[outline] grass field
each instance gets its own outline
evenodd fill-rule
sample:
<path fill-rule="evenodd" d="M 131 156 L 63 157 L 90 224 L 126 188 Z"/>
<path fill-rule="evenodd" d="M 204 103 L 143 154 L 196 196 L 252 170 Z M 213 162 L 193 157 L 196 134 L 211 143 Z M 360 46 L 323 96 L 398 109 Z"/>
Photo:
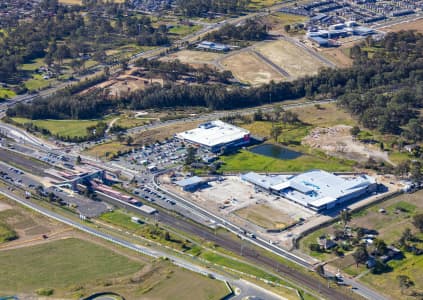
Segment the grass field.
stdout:
<path fill-rule="evenodd" d="M 251 53 L 247 52 L 239 52 L 223 59 L 221 63 L 225 68 L 231 71 L 236 78 L 242 82 L 247 83 L 254 85 L 259 85 L 263 84 L 268 83 L 273 80 L 276 81 L 280 81 L 284 79 L 284 77 L 278 73 L 269 66 L 255 55 Z"/>
<path fill-rule="evenodd" d="M 152 300 L 196 299 L 213 300 L 218 300 L 223 299 L 228 295 L 228 291 L 223 283 L 219 281 L 210 279 L 204 276 L 187 271 L 188 270 L 179 269 L 176 274 L 172 272 L 172 268 L 169 268 L 168 275 L 166 275 L 166 279 L 163 279 L 151 288 L 148 288 L 141 299 Z"/>
<path fill-rule="evenodd" d="M 23 64 L 21 67 L 21 70 L 28 71 L 34 71 L 38 69 L 42 66 L 45 65 L 44 60 L 41 58 L 39 58 L 34 60 L 30 63 Z"/>
<path fill-rule="evenodd" d="M 21 248 L 14 250 L 0 251 L 0 291 L 13 293 L 20 292 L 31 292 L 39 288 L 65 288 L 71 285 L 87 284 L 88 282 L 95 283 L 101 280 L 123 276 L 138 271 L 142 266 L 141 264 L 130 260 L 100 246 L 76 239 L 67 239 L 36 246 Z"/>
<path fill-rule="evenodd" d="M 0 99 L 3 98 L 7 99 L 12 98 L 16 96 L 16 93 L 14 91 L 7 88 L 4 88 L 0 87 Z"/>
<path fill-rule="evenodd" d="M 112 141 L 114 142 L 109 142 L 97 145 L 94 146 L 84 151 L 85 154 L 90 155 L 94 157 L 107 158 L 109 158 L 116 154 L 120 151 L 121 153 L 132 148 L 116 141 Z"/>
<path fill-rule="evenodd" d="M 37 126 L 37 127 L 46 129 L 50 131 L 54 135 L 75 137 L 79 136 L 83 137 L 87 136 L 87 128 L 91 126 L 95 126 L 100 120 L 32 120 L 24 118 L 13 118 L 14 121 L 21 124 L 31 123 Z"/>
<path fill-rule="evenodd" d="M 270 172 L 300 172 L 312 169 L 322 169 L 328 171 L 348 171 L 352 170 L 351 162 L 347 162 L 333 158 L 325 157 L 320 157 L 309 155 L 303 155 L 295 159 L 289 160 L 285 160 L 277 159 L 261 155 L 255 154 L 247 150 L 242 150 L 235 154 L 227 156 L 221 156 L 220 160 L 224 163 L 220 170 L 224 172 L 239 172 L 254 171 L 261 172 L 259 171 Z"/>
<path fill-rule="evenodd" d="M 38 74 L 34 74 L 32 78 L 26 81 L 25 80 L 25 85 L 28 90 L 33 91 L 42 89 L 48 87 L 51 82 L 53 82 L 54 81 L 50 79 L 48 80 L 42 78 L 42 75 Z"/>
<path fill-rule="evenodd" d="M 274 5 L 281 1 L 275 0 L 253 0 L 249 2 L 248 8 L 253 9 L 259 9 L 267 7 Z"/>
<path fill-rule="evenodd" d="M 277 65 L 289 73 L 292 78 L 297 78 L 309 75 L 317 74 L 318 70 L 324 66 L 321 62 L 302 49 L 287 41 L 281 40 L 262 44 L 256 47 L 261 54 L 262 54 Z"/>
<path fill-rule="evenodd" d="M 186 25 L 175 25 L 175 26 L 169 29 L 169 33 L 174 34 L 180 36 L 185 36 L 189 34 L 193 33 L 199 30 L 202 27 L 199 25 L 190 26 Z"/>
<path fill-rule="evenodd" d="M 351 114 L 348 113 L 339 108 L 333 103 L 326 104 L 321 104 L 317 106 L 311 105 L 298 108 L 291 109 L 291 111 L 297 113 L 299 118 L 302 122 L 316 126 L 325 127 L 329 127 L 341 124 L 353 126 L 357 124 L 356 120 L 352 118 Z"/>

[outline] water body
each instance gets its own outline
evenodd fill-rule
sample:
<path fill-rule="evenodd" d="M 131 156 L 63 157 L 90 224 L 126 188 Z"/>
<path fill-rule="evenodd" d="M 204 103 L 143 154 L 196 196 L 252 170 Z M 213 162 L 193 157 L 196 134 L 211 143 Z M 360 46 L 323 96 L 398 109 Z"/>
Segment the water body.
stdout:
<path fill-rule="evenodd" d="M 249 150 L 254 153 L 270 157 L 285 160 L 290 160 L 295 159 L 303 155 L 302 153 L 294 151 L 291 150 L 283 147 L 271 144 L 263 144 L 254 147 L 250 149 Z"/>

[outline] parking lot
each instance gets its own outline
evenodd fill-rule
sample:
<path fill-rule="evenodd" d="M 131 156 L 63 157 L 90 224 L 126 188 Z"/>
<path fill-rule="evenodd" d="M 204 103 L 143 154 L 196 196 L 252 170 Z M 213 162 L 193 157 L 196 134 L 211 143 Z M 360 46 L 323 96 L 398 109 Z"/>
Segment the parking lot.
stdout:
<path fill-rule="evenodd" d="M 141 173 L 146 172 L 153 172 L 171 168 L 184 164 L 185 159 L 187 155 L 187 150 L 189 146 L 180 141 L 175 138 L 173 138 L 166 141 L 148 146 L 143 146 L 142 148 L 133 150 L 131 153 L 124 155 L 117 159 L 117 163 L 129 169 L 140 171 Z M 213 158 L 214 154 L 202 149 L 197 149 L 197 156 L 201 158 L 204 162 L 208 162 L 208 158 Z"/>

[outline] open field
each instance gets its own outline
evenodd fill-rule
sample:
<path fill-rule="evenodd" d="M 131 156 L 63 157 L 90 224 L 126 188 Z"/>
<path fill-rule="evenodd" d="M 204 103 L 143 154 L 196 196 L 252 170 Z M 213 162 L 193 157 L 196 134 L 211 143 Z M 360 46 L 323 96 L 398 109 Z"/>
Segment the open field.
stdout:
<path fill-rule="evenodd" d="M 115 141 L 111 141 L 113 142 L 110 142 L 99 144 L 89 148 L 83 152 L 86 154 L 94 157 L 105 158 L 111 157 L 119 152 L 123 152 L 128 150 L 132 148 L 130 147 L 125 144 Z"/>
<path fill-rule="evenodd" d="M 28 90 L 33 91 L 42 89 L 48 87 L 50 83 L 54 82 L 53 81 L 52 79 L 47 80 L 42 78 L 43 77 L 39 74 L 34 74 L 30 80 L 25 81 L 25 85 Z"/>
<path fill-rule="evenodd" d="M 260 9 L 266 7 L 268 7 L 274 5 L 281 1 L 273 0 L 253 0 L 249 3 L 248 8 L 253 9 Z"/>
<path fill-rule="evenodd" d="M 280 229 L 290 225 L 295 221 L 288 215 L 282 211 L 277 209 L 273 206 L 270 206 L 266 204 L 253 204 L 253 205 L 243 208 L 235 212 L 235 214 L 243 218 L 248 220 L 257 225 L 267 229 Z"/>
<path fill-rule="evenodd" d="M 317 74 L 318 70 L 324 66 L 321 62 L 313 57 L 302 49 L 285 40 L 280 40 L 262 44 L 256 47 L 256 49 L 274 63 L 289 73 L 293 79 L 309 75 Z"/>
<path fill-rule="evenodd" d="M 111 278 L 123 276 L 129 273 L 134 273 L 141 269 L 142 265 L 128 259 L 100 246 L 76 239 L 68 239 L 39 245 L 11 250 L 0 251 L 0 263 L 2 267 L 0 270 L 0 290 L 4 292 L 32 292 L 40 288 L 68 288 L 71 284 L 76 286 L 90 282 L 94 283 L 99 280 L 103 280 Z"/>
<path fill-rule="evenodd" d="M 74 5 L 80 5 L 82 4 L 82 0 L 59 0 L 58 2 L 63 4 Z M 123 3 L 125 1 L 123 0 L 111 0 L 111 2 L 119 3 Z"/>
<path fill-rule="evenodd" d="M 3 242 L 10 241 L 2 245 L 2 248 L 14 247 L 28 243 L 30 244 L 39 242 L 43 240 L 41 235 L 44 234 L 51 235 L 49 234 L 58 235 L 66 230 L 65 226 L 27 210 L 19 206 L 2 196 L 0 196 L 0 243 Z"/>
<path fill-rule="evenodd" d="M 284 79 L 284 77 L 278 73 L 269 66 L 255 55 L 248 52 L 242 51 L 226 57 L 221 61 L 221 65 L 232 72 L 235 77 L 242 82 L 248 83 L 254 85 L 260 85 L 266 83 L 268 83 L 273 80 L 276 81 L 280 81 Z"/>
<path fill-rule="evenodd" d="M 175 25 L 175 26 L 169 29 L 169 33 L 179 36 L 185 36 L 189 34 L 193 33 L 199 30 L 202 27 L 199 25 L 195 25 L 191 26 L 187 25 Z"/>
<path fill-rule="evenodd" d="M 419 20 L 408 22 L 402 23 L 387 27 L 382 28 L 383 31 L 391 32 L 395 32 L 403 30 L 415 30 L 419 32 L 423 33 L 423 18 L 417 19 Z"/>
<path fill-rule="evenodd" d="M 177 267 L 168 261 L 162 260 L 152 261 L 148 258 L 128 250 L 117 247 L 105 241 L 91 237 L 79 232 L 71 231 L 62 235 L 54 233 L 67 227 L 19 206 L 9 200 L 1 198 L 0 220 L 4 221 L 19 232 L 20 236 L 18 240 L 2 244 L 0 248 L 0 294 L 17 294 L 25 299 L 30 296 L 34 296 L 37 289 L 54 290 L 54 297 L 69 299 L 80 298 L 97 292 L 112 291 L 122 295 L 127 299 L 180 299 L 184 297 L 191 299 L 209 299 L 216 300 L 221 299 L 227 295 L 228 291 L 223 283 Z M 129 217 L 125 219 L 126 228 L 134 223 L 127 222 Z M 40 234 L 47 234 L 49 239 L 43 239 Z"/>
<path fill-rule="evenodd" d="M 321 54 L 334 63 L 339 67 L 343 67 L 348 68 L 346 67 L 351 67 L 353 63 L 353 60 L 349 57 L 347 55 L 344 50 L 346 49 L 338 48 L 321 48 L 319 50 Z"/>
<path fill-rule="evenodd" d="M 167 138 L 173 137 L 177 133 L 192 129 L 196 127 L 202 122 L 196 121 L 194 122 L 188 122 L 175 124 L 168 126 L 164 126 L 157 128 L 149 130 L 144 131 L 138 134 L 134 135 L 134 139 L 136 144 L 142 145 L 147 143 L 151 144 L 157 141 L 162 141 Z"/>
<path fill-rule="evenodd" d="M 215 60 L 219 59 L 224 55 L 212 52 L 202 51 L 186 50 L 182 50 L 177 52 L 169 54 L 170 55 L 160 58 L 160 60 L 165 61 L 178 60 L 183 63 L 194 65 L 196 65 L 213 64 Z"/>
<path fill-rule="evenodd" d="M 323 127 L 335 126 L 340 124 L 353 126 L 357 124 L 357 121 L 352 118 L 351 114 L 348 113 L 339 108 L 333 103 L 329 103 L 325 104 L 320 104 L 316 106 L 306 106 L 299 108 L 294 108 L 290 110 L 297 113 L 299 118 L 302 122 L 316 126 Z"/>
<path fill-rule="evenodd" d="M 5 88 L 1 88 L 0 86 L 0 99 L 2 98 L 6 99 L 15 97 L 16 95 L 16 93 L 12 90 Z"/>
<path fill-rule="evenodd" d="M 81 137 L 87 136 L 87 128 L 91 126 L 95 126 L 100 120 L 32 120 L 24 118 L 13 118 L 14 121 L 21 124 L 31 123 L 38 127 L 42 129 L 43 128 L 49 130 L 52 135 L 76 137 L 80 136 Z"/>
<path fill-rule="evenodd" d="M 319 157 L 305 154 L 295 159 L 289 160 L 283 160 L 255 154 L 247 150 L 242 150 L 235 154 L 227 156 L 221 156 L 220 160 L 224 163 L 220 169 L 222 172 L 245 172 L 249 171 L 266 172 L 300 172 L 312 169 L 322 169 L 328 171 L 348 171 L 352 170 L 352 165 L 348 162 L 329 157 Z"/>
<path fill-rule="evenodd" d="M 149 287 L 145 289 L 147 291 L 143 294 L 142 299 L 149 300 L 158 300 L 189 299 L 219 300 L 224 298 L 228 295 L 228 291 L 223 283 L 188 271 L 183 269 L 179 269 L 175 271 L 174 267 L 169 267 L 166 269 L 161 270 L 161 280 L 156 282 Z"/>

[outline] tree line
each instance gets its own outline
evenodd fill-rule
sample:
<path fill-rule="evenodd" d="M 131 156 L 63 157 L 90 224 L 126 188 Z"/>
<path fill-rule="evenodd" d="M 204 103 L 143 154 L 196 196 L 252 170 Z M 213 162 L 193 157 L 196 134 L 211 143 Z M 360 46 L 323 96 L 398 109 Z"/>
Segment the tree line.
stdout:
<path fill-rule="evenodd" d="M 267 30 L 266 25 L 255 19 L 247 19 L 243 25 L 237 26 L 231 24 L 227 24 L 217 31 L 213 31 L 209 33 L 205 36 L 205 40 L 209 40 L 217 42 L 230 42 L 235 40 L 254 41 L 260 41 L 266 39 L 267 35 Z"/>
<path fill-rule="evenodd" d="M 246 10 L 247 7 L 251 0 L 192 0 L 188 1 L 184 0 L 177 0 L 176 4 L 180 13 L 186 16 L 191 17 L 207 16 L 208 13 L 214 13 L 235 14 Z"/>
<path fill-rule="evenodd" d="M 377 50 L 371 57 L 365 49 L 369 46 L 365 44 L 360 45 L 361 53 L 354 60 L 353 67 L 342 69 L 322 69 L 318 75 L 305 77 L 292 82 L 271 83 L 257 87 L 246 88 L 233 85 L 229 87 L 220 83 L 210 84 L 179 85 L 171 82 L 164 85 L 154 85 L 144 90 L 137 91 L 109 102 L 106 95 L 98 91 L 90 95 L 69 97 L 66 101 L 53 97 L 47 100 L 40 99 L 31 104 L 21 104 L 6 111 L 9 116 L 21 116 L 35 118 L 43 118 L 47 115 L 51 118 L 81 118 L 104 114 L 107 110 L 123 107 L 135 109 L 156 108 L 166 108 L 190 106 L 201 106 L 213 109 L 231 109 L 255 106 L 273 102 L 306 97 L 317 99 L 328 98 L 339 98 L 339 105 L 358 117 L 362 124 L 368 127 L 378 129 L 383 132 L 397 134 L 401 132 L 416 140 L 422 140 L 422 121 L 417 112 L 423 105 L 423 38 L 422 34 L 411 31 L 390 33 L 382 40 L 371 45 Z M 73 113 L 76 109 L 80 113 Z"/>

